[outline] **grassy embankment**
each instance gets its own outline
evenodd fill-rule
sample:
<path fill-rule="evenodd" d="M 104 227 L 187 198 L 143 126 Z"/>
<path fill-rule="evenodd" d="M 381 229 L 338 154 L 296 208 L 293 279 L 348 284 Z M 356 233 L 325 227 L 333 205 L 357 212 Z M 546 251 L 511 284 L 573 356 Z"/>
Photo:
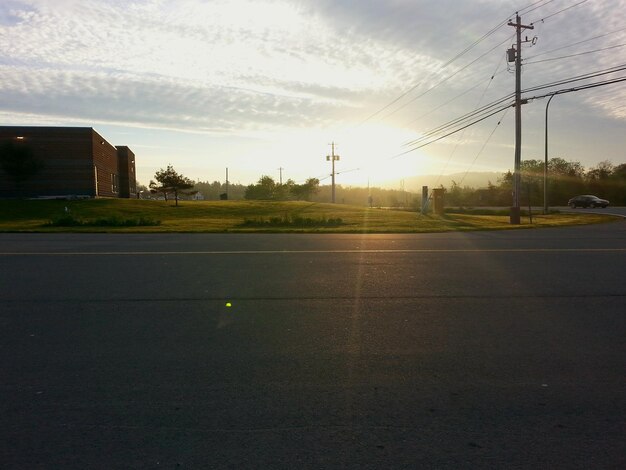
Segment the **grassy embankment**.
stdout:
<path fill-rule="evenodd" d="M 178 208 L 171 202 L 140 200 L 99 199 L 95 200 L 60 201 L 52 200 L 0 200 L 0 232 L 107 232 L 128 233 L 173 232 L 308 232 L 331 233 L 408 233 L 508 229 L 599 223 L 609 221 L 613 217 L 593 214 L 568 214 L 534 215 L 532 225 L 525 216 L 520 226 L 510 226 L 508 214 L 477 215 L 448 213 L 444 216 L 430 215 L 423 216 L 412 212 L 372 209 L 354 206 L 299 202 L 229 201 L 182 201 Z M 49 222 L 67 217 L 85 225 L 55 226 Z M 153 225 L 130 226 L 139 222 Z"/>

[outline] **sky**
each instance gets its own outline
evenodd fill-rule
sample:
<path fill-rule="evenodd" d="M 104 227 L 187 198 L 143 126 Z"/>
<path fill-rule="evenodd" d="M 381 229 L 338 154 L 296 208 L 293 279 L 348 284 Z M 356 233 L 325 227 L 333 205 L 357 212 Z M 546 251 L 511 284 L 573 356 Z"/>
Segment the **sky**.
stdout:
<path fill-rule="evenodd" d="M 147 184 L 157 170 L 171 164 L 179 173 L 198 181 L 224 181 L 227 167 L 231 183 L 251 184 L 264 175 L 300 183 L 313 176 L 329 184 L 331 143 L 335 141 L 337 183 L 349 186 L 396 185 L 410 176 L 512 170 L 514 165 L 514 110 L 504 100 L 501 111 L 473 126 L 421 148 L 409 144 L 442 125 L 514 93 L 515 85 L 514 65 L 506 62 L 506 52 L 514 42 L 515 29 L 507 24 L 519 10 L 523 24 L 535 27 L 524 31 L 522 89 L 538 87 L 596 72 L 605 74 L 523 94 L 528 98 L 565 88 L 626 76 L 626 71 L 606 73 L 609 69 L 626 65 L 626 0 L 18 0 L 1 0 L 0 5 L 0 121 L 2 125 L 91 126 L 113 145 L 128 145 L 136 154 L 138 182 Z M 555 96 L 549 107 L 549 156 L 580 162 L 588 169 L 607 159 L 615 164 L 626 163 L 626 82 Z M 522 107 L 522 159 L 544 159 L 546 98 L 532 100 Z"/>

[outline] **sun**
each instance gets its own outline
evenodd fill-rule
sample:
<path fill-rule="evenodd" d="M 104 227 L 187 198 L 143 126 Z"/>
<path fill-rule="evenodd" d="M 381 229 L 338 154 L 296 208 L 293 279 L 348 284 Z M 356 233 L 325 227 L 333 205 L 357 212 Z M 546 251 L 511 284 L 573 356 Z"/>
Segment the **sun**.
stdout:
<path fill-rule="evenodd" d="M 406 129 L 398 128 L 378 123 L 364 123 L 341 134 L 338 139 L 337 152 L 341 157 L 340 164 L 337 170 L 340 174 L 346 172 L 341 181 L 369 181 L 373 186 L 393 181 L 399 181 L 406 177 L 419 175 L 429 171 L 433 163 L 427 153 L 418 150 L 413 152 L 405 153 L 409 148 L 403 145 L 416 137 L 415 133 Z M 354 168 L 354 175 L 346 173 Z"/>

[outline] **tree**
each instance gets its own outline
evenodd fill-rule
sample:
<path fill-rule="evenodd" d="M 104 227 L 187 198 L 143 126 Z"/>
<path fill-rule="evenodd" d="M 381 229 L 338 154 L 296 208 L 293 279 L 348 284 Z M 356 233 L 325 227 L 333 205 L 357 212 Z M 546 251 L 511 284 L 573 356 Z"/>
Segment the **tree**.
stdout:
<path fill-rule="evenodd" d="M 521 181 L 522 185 L 521 192 L 522 197 L 528 205 L 541 205 L 543 202 L 543 189 L 544 161 L 536 159 L 529 159 L 521 162 Z"/>
<path fill-rule="evenodd" d="M 174 193 L 176 204 L 174 205 L 178 206 L 178 198 L 179 194 L 191 194 L 183 191 L 194 187 L 194 181 L 178 173 L 173 169 L 172 165 L 168 165 L 165 170 L 161 169 L 155 173 L 155 177 L 156 183 L 151 180 L 149 185 L 152 193 L 162 192 L 167 200 L 167 193 Z"/>
<path fill-rule="evenodd" d="M 244 198 L 251 200 L 279 200 L 281 201 L 293 199 L 300 200 L 310 200 L 312 196 L 319 191 L 319 179 L 315 178 L 308 178 L 305 183 L 301 185 L 297 184 L 291 179 L 287 180 L 284 184 L 277 183 L 269 176 L 262 176 L 256 184 L 251 184 L 246 188 Z"/>
<path fill-rule="evenodd" d="M 3 143 L 0 147 L 0 165 L 9 178 L 12 180 L 15 186 L 16 193 L 20 193 L 23 182 L 35 175 L 44 167 L 44 162 L 34 154 L 32 148 L 22 143 L 15 143 L 10 141 Z"/>
<path fill-rule="evenodd" d="M 168 199 L 168 193 L 170 192 L 170 188 L 161 184 L 158 183 L 153 180 L 150 180 L 149 185 L 149 189 L 152 194 L 162 193 L 165 200 L 166 202 Z"/>
<path fill-rule="evenodd" d="M 609 181 L 610 192 L 609 197 L 612 204 L 617 205 L 626 205 L 626 163 L 622 163 L 614 167 Z"/>
<path fill-rule="evenodd" d="M 299 200 L 310 201 L 311 197 L 319 191 L 319 185 L 320 181 L 316 178 L 308 178 L 305 183 L 300 185 L 294 184 L 291 188 L 291 193 L 295 199 Z"/>
<path fill-rule="evenodd" d="M 606 198 L 610 197 L 610 181 L 614 168 L 613 164 L 609 161 L 605 160 L 600 162 L 594 167 L 588 170 L 586 174 L 588 192 L 603 198 Z"/>
<path fill-rule="evenodd" d="M 269 176 L 263 176 L 259 179 L 257 184 L 252 184 L 247 187 L 245 193 L 244 198 L 250 200 L 269 200 L 274 199 L 276 188 L 276 184 L 274 180 Z"/>

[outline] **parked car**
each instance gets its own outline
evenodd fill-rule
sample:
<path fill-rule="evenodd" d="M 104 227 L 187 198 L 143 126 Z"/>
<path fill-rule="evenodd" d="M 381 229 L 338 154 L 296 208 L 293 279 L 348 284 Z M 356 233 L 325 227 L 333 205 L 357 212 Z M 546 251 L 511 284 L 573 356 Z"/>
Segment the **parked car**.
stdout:
<path fill-rule="evenodd" d="M 572 198 L 568 201 L 568 205 L 572 208 L 580 207 L 587 208 L 591 208 L 600 207 L 605 208 L 609 205 L 609 201 L 604 199 L 599 198 L 593 195 L 580 195 Z"/>

